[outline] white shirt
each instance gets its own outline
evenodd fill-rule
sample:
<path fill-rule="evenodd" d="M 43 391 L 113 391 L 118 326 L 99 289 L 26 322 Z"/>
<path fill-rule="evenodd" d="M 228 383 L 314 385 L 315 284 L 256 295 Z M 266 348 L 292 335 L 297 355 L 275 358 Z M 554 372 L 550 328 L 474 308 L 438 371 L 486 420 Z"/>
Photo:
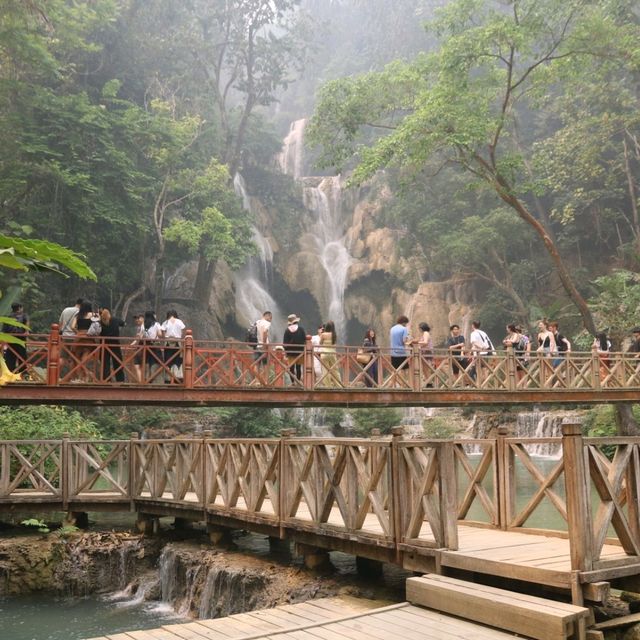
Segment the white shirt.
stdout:
<path fill-rule="evenodd" d="M 161 325 L 157 321 L 148 329 L 144 329 L 143 325 L 143 336 L 148 339 L 155 340 L 159 338 L 162 333 L 162 329 Z"/>
<path fill-rule="evenodd" d="M 257 330 L 257 340 L 258 338 L 257 347 L 270 343 L 269 342 L 269 330 L 272 323 L 264 318 L 262 318 L 256 322 Z"/>
<path fill-rule="evenodd" d="M 185 324 L 181 320 L 177 318 L 171 317 L 164 322 L 161 327 L 166 339 L 178 339 L 182 338 L 184 329 L 186 328 Z"/>
<path fill-rule="evenodd" d="M 482 355 L 487 355 L 490 349 L 489 341 L 486 333 L 479 329 L 474 329 L 470 335 L 470 342 L 473 349 L 478 352 Z"/>

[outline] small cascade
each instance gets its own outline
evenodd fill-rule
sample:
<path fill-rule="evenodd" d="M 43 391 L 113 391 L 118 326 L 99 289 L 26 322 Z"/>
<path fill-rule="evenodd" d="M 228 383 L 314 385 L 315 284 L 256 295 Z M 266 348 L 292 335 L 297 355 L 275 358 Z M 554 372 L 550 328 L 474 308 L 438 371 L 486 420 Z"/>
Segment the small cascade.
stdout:
<path fill-rule="evenodd" d="M 178 614 L 182 616 L 187 616 L 190 614 L 196 591 L 198 584 L 198 576 L 202 568 L 201 564 L 187 568 L 186 575 L 186 591 L 185 596 L 177 610 Z"/>
<path fill-rule="evenodd" d="M 307 123 L 307 119 L 300 119 L 292 123 L 288 134 L 283 141 L 283 147 L 281 152 L 278 156 L 277 161 L 282 173 L 292 176 L 296 180 L 302 177 L 304 153 L 304 133 Z"/>
<path fill-rule="evenodd" d="M 537 439 L 562 437 L 562 424 L 569 419 L 577 419 L 577 414 L 569 412 L 547 412 L 535 410 L 530 412 L 521 412 L 517 414 L 515 433 L 515 437 L 525 437 Z M 535 443 L 537 444 L 528 445 L 527 449 L 530 454 L 535 456 L 557 458 L 561 455 L 561 445 L 552 443 Z"/>
<path fill-rule="evenodd" d="M 248 326 L 261 317 L 264 311 L 270 310 L 273 315 L 273 323 L 278 328 L 284 326 L 284 319 L 277 303 L 268 290 L 272 279 L 273 250 L 268 240 L 257 227 L 252 226 L 252 238 L 258 250 L 258 255 L 250 257 L 242 269 L 234 274 L 234 281 L 236 292 L 236 315 L 241 326 Z M 247 191 L 245 182 L 240 173 L 236 173 L 233 183 L 236 194 L 241 197 L 245 210 L 252 212 L 252 200 Z M 272 333 L 272 341 L 279 341 L 280 336 Z"/>
<path fill-rule="evenodd" d="M 175 551 L 171 546 L 166 546 L 163 550 L 159 560 L 160 585 L 161 601 L 170 603 L 176 600 L 178 593 L 178 559 Z"/>

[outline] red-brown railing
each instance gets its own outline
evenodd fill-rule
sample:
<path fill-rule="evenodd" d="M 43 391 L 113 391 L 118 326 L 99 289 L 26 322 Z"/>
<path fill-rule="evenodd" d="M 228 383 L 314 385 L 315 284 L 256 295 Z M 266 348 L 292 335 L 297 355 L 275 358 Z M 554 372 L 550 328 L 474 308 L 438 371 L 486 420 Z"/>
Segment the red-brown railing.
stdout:
<path fill-rule="evenodd" d="M 446 351 L 423 352 L 417 345 L 408 349 L 406 359 L 400 367 L 394 367 L 391 349 L 379 348 L 364 354 L 362 348 L 349 346 L 315 347 L 308 338 L 300 353 L 287 353 L 285 345 L 271 344 L 261 350 L 244 343 L 230 342 L 196 341 L 188 330 L 184 339 L 173 341 L 135 341 L 130 338 L 61 337 L 55 324 L 50 334 L 31 334 L 26 341 L 26 359 L 11 344 L 5 347 L 16 355 L 16 371 L 22 375 L 22 382 L 51 386 L 78 384 L 100 386 L 117 384 L 139 386 L 166 384 L 186 389 L 272 388 L 313 391 L 326 389 L 389 392 L 456 391 L 466 389 L 503 392 L 560 391 L 640 390 L 640 360 L 635 353 L 612 353 L 605 360 L 593 352 L 571 352 L 558 360 L 537 352 L 526 360 L 510 348 L 495 355 L 472 355 L 461 362 Z M 293 364 L 300 364 L 302 373 L 297 377 Z M 363 355 L 371 359 L 363 362 Z"/>

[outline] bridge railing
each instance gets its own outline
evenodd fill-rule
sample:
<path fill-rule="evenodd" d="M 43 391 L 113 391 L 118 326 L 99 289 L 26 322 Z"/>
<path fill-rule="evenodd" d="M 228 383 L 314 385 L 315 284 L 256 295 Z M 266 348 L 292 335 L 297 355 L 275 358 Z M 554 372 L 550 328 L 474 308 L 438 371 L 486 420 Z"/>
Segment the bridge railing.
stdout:
<path fill-rule="evenodd" d="M 24 382 L 53 386 L 74 384 L 95 385 L 123 384 L 144 386 L 165 384 L 185 389 L 272 388 L 315 390 L 402 391 L 406 392 L 430 390 L 451 391 L 470 389 L 493 391 L 565 390 L 640 389 L 640 360 L 635 353 L 613 353 L 604 358 L 593 352 L 570 352 L 562 357 L 548 356 L 542 353 L 520 354 L 511 349 L 491 355 L 467 354 L 463 357 L 456 357 L 446 350 L 423 350 L 417 345 L 410 346 L 403 361 L 395 359 L 393 351 L 387 348 L 368 350 L 350 346 L 313 346 L 310 339 L 293 354 L 289 345 L 273 344 L 261 350 L 245 343 L 195 340 L 189 330 L 183 340 L 159 341 L 143 341 L 126 338 L 78 337 L 62 338 L 55 324 L 50 334 L 30 334 L 26 342 L 26 359 L 19 353 L 14 345 L 7 345 L 6 349 L 16 355 L 18 372 L 22 373 Z"/>
<path fill-rule="evenodd" d="M 640 561 L 640 438 L 583 438 L 579 424 L 565 424 L 561 438 L 513 438 L 501 427 L 495 437 L 479 440 L 432 440 L 404 439 L 401 427 L 394 429 L 391 439 L 295 438 L 288 431 L 279 439 L 228 439 L 190 438 L 118 441 L 26 440 L 0 441 L 0 504 L 41 503 L 76 509 L 99 502 L 152 504 L 184 508 L 254 522 L 406 550 L 421 547 L 457 549 L 459 524 L 569 538 L 572 568 L 586 572 Z M 543 445 L 548 450 L 545 456 L 535 455 Z"/>

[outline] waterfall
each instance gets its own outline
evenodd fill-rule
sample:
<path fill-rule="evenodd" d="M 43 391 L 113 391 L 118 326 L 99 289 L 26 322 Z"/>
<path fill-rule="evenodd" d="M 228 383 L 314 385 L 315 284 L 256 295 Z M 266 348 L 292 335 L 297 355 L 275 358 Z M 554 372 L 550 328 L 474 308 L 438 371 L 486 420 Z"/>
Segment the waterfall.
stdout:
<path fill-rule="evenodd" d="M 234 274 L 234 282 L 236 293 L 236 316 L 241 326 L 248 326 L 261 317 L 264 311 L 270 310 L 273 315 L 273 326 L 280 327 L 284 326 L 284 319 L 277 303 L 270 293 L 268 289 L 272 276 L 273 251 L 268 240 L 257 227 L 252 226 L 252 238 L 258 250 L 258 255 L 250 257 L 244 267 Z M 235 192 L 242 200 L 244 209 L 253 213 L 252 199 L 248 194 L 244 180 L 240 173 L 236 173 L 233 183 Z M 281 337 L 272 331 L 271 337 L 274 342 L 278 342 Z"/>
<path fill-rule="evenodd" d="M 568 419 L 577 418 L 578 414 L 570 412 L 544 412 L 536 409 L 530 412 L 521 412 L 517 414 L 515 436 L 520 437 L 540 438 L 559 437 L 562 435 L 562 424 Z M 537 443 L 539 444 L 528 445 L 527 450 L 530 454 L 536 456 L 558 458 L 561 453 L 561 448 L 559 444 L 547 443 Z"/>
<path fill-rule="evenodd" d="M 161 601 L 171 603 L 176 599 L 178 590 L 177 577 L 178 577 L 177 564 L 177 555 L 174 549 L 167 546 L 163 550 L 159 560 L 159 566 L 161 593 Z"/>
<path fill-rule="evenodd" d="M 292 176 L 296 180 L 302 177 L 303 163 L 304 132 L 307 122 L 305 118 L 292 122 L 289 133 L 284 140 L 282 150 L 277 159 L 279 167 L 284 174 Z"/>
<path fill-rule="evenodd" d="M 340 341 L 346 342 L 346 319 L 344 311 L 344 297 L 348 271 L 351 260 L 347 247 L 346 236 L 342 219 L 342 192 L 340 176 L 323 178 L 317 187 L 305 186 L 304 191 L 304 205 L 315 214 L 317 220 L 314 231 L 318 256 L 327 278 L 326 284 L 328 305 L 325 320 L 334 320 L 336 327 L 336 331 Z"/>

